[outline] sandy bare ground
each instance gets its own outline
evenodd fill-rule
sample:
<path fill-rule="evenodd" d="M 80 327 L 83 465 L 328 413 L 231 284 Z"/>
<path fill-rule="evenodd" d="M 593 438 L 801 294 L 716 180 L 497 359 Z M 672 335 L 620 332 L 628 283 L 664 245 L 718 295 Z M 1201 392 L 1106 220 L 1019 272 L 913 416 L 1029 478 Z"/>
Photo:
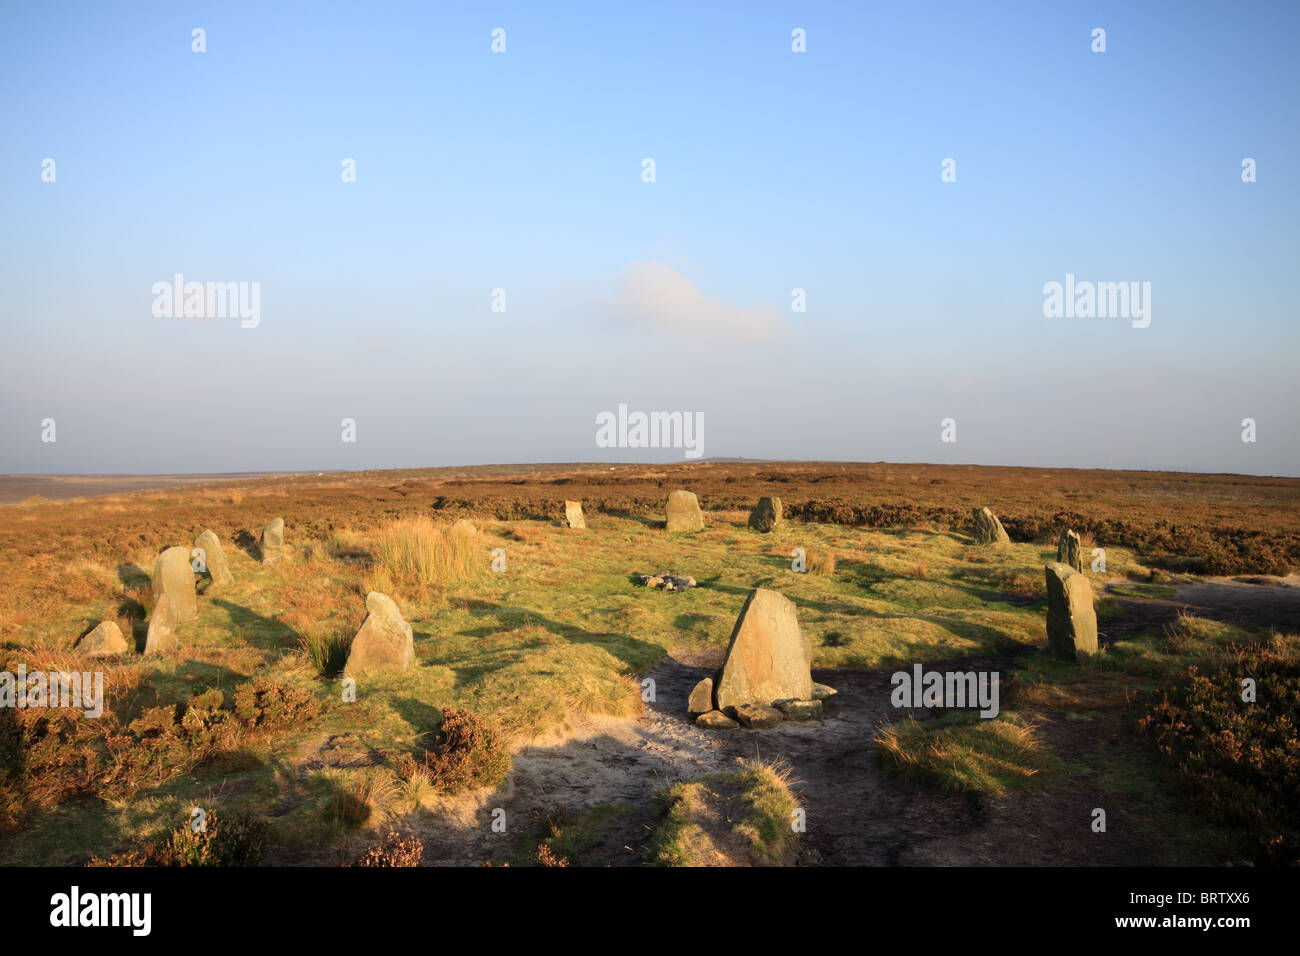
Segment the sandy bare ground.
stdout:
<path fill-rule="evenodd" d="M 1084 824 L 1100 796 L 1083 791 L 1067 795 L 1015 794 L 994 800 L 930 793 L 895 782 L 880 769 L 870 745 L 877 728 L 913 712 L 889 705 L 890 671 L 817 670 L 813 676 L 841 691 L 823 723 L 787 724 L 769 731 L 704 731 L 688 720 L 683 710 L 690 690 L 711 668 L 669 659 L 648 673 L 656 682 L 657 698 L 637 720 L 583 720 L 565 740 L 526 747 L 517 753 L 509 785 L 474 806 L 460 806 L 424 820 L 415 829 L 425 843 L 427 865 L 477 865 L 510 857 L 518 832 L 538 829 L 559 809 L 573 814 L 603 803 L 622 803 L 632 808 L 592 857 L 616 865 L 641 865 L 653 823 L 652 794 L 675 781 L 731 768 L 738 757 L 774 760 L 790 769 L 790 781 L 808 821 L 800 843 L 800 866 L 971 865 L 1116 865 L 1144 861 L 1151 853 L 1136 833 L 1107 841 L 1090 840 Z M 949 666 L 962 669 L 1008 669 L 1011 659 L 953 661 Z M 505 809 L 509 833 L 492 834 L 491 819 L 494 808 Z"/>
<path fill-rule="evenodd" d="M 1211 577 L 1175 586 L 1178 594 L 1171 598 L 1135 598 L 1111 594 L 1124 610 L 1119 617 L 1100 622 L 1103 643 L 1142 633 L 1156 633 L 1177 619 L 1180 610 L 1208 619 L 1231 623 L 1250 628 L 1275 628 L 1282 633 L 1300 633 L 1300 575 L 1289 576 Z"/>
<path fill-rule="evenodd" d="M 841 691 L 823 723 L 787 724 L 770 731 L 706 731 L 695 726 L 684 711 L 691 688 L 713 668 L 669 658 L 646 674 L 655 681 L 655 701 L 647 703 L 644 716 L 633 720 L 579 718 L 563 741 L 542 741 L 517 751 L 510 783 L 476 808 L 464 808 L 422 831 L 429 864 L 471 865 L 508 856 L 513 837 L 490 832 L 492 809 L 504 808 L 510 832 L 536 827 L 558 808 L 576 813 L 603 803 L 623 803 L 632 808 L 616 835 L 600 853 L 613 864 L 639 865 L 650 834 L 652 793 L 676 781 L 731 768 L 738 757 L 774 760 L 788 767 L 808 818 L 802 863 L 891 864 L 921 830 L 932 830 L 934 810 L 942 801 L 886 790 L 868 748 L 877 725 L 901 716 L 889 703 L 889 674 L 882 671 L 817 671 L 815 677 Z"/>

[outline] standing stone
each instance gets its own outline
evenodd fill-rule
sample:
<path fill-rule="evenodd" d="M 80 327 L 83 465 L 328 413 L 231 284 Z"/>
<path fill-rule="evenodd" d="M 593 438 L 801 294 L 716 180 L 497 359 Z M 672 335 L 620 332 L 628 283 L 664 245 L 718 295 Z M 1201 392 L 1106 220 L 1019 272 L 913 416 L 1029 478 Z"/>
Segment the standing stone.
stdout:
<path fill-rule="evenodd" d="M 352 642 L 344 673 L 350 675 L 371 671 L 389 670 L 403 671 L 410 667 L 416 660 L 411 625 L 404 620 L 396 604 L 387 596 L 378 592 L 370 592 L 366 598 L 367 616 Z"/>
<path fill-rule="evenodd" d="M 462 518 L 454 522 L 450 529 L 450 533 L 455 534 L 464 535 L 468 537 L 476 535 L 479 531 L 474 524 L 466 519 Z"/>
<path fill-rule="evenodd" d="M 765 706 L 782 699 L 811 699 L 813 690 L 810 667 L 812 654 L 810 639 L 802 633 L 798 623 L 795 605 L 777 592 L 760 588 L 751 592 L 737 620 L 724 661 L 715 684 L 715 705 L 723 711 L 746 704 L 757 703 Z"/>
<path fill-rule="evenodd" d="M 1079 654 L 1095 654 L 1098 650 L 1097 624 L 1091 586 L 1086 576 L 1060 562 L 1045 565 L 1046 584 L 1048 595 L 1047 628 L 1049 649 L 1060 658 L 1075 661 Z"/>
<path fill-rule="evenodd" d="M 672 532 L 693 532 L 702 530 L 704 526 L 703 516 L 696 495 L 692 492 L 678 489 L 669 494 L 666 507 L 667 519 L 667 531 Z"/>
<path fill-rule="evenodd" d="M 207 573 L 211 576 L 214 587 L 223 587 L 232 584 L 234 579 L 229 569 L 222 545 L 216 534 L 211 529 L 205 529 L 195 540 L 195 547 L 203 550 Z"/>
<path fill-rule="evenodd" d="M 280 564 L 283 556 L 284 522 L 282 518 L 277 517 L 267 524 L 262 532 L 260 545 L 262 565 L 274 568 Z"/>
<path fill-rule="evenodd" d="M 1080 536 L 1074 530 L 1066 529 L 1058 539 L 1057 561 L 1069 565 L 1075 572 L 1082 572 L 1082 548 Z"/>
<path fill-rule="evenodd" d="M 568 527 L 572 529 L 585 529 L 586 525 L 581 503 L 582 502 L 566 500 L 565 505 L 566 519 Z"/>
<path fill-rule="evenodd" d="M 714 710 L 713 695 L 713 677 L 706 677 L 697 683 L 689 696 L 687 710 L 689 715 L 694 716 Z"/>
<path fill-rule="evenodd" d="M 974 538 L 977 544 L 996 544 L 1009 543 L 1009 538 L 997 516 L 986 507 L 973 508 L 975 528 Z"/>
<path fill-rule="evenodd" d="M 782 523 L 783 517 L 783 506 L 780 498 L 765 496 L 759 499 L 749 518 L 749 526 L 758 531 L 766 533 L 771 531 Z"/>
<path fill-rule="evenodd" d="M 168 595 L 165 593 L 158 598 L 149 621 L 144 654 L 152 655 L 178 650 L 179 644 L 175 631 L 178 623 L 174 607 Z"/>
<path fill-rule="evenodd" d="M 116 622 L 106 620 L 101 622 L 95 628 L 80 639 L 76 646 L 78 652 L 94 657 L 110 656 L 125 653 L 128 649 L 127 642 Z"/>
<path fill-rule="evenodd" d="M 168 597 L 178 625 L 197 618 L 197 603 L 194 572 L 190 562 L 190 550 L 182 547 L 172 547 L 164 550 L 156 561 L 151 581 L 156 602 L 164 596 Z"/>

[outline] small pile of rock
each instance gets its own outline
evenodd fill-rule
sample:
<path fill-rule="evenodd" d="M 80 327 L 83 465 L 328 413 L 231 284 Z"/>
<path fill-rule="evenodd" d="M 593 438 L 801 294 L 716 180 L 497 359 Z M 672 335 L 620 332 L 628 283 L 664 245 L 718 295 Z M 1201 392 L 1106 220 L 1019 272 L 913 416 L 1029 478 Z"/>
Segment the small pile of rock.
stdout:
<path fill-rule="evenodd" d="M 713 677 L 706 677 L 697 684 L 689 697 L 687 709 L 698 726 L 713 729 L 730 729 L 741 725 L 754 729 L 772 728 L 787 720 L 796 721 L 821 720 L 824 703 L 837 693 L 834 689 L 811 681 L 811 643 L 800 631 L 794 604 L 775 591 L 759 588 L 752 591 L 740 613 L 722 666 Z"/>
<path fill-rule="evenodd" d="M 656 574 L 646 574 L 638 575 L 639 582 L 645 587 L 661 589 L 665 591 L 674 591 L 697 587 L 696 579 L 690 576 L 676 575 L 666 571 L 662 571 Z"/>

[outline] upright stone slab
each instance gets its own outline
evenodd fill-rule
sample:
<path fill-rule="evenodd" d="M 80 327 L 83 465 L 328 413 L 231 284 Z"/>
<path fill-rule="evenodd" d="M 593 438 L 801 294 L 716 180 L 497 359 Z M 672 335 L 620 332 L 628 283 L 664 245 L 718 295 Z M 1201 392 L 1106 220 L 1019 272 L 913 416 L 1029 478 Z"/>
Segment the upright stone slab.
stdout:
<path fill-rule="evenodd" d="M 572 529 L 586 529 L 585 519 L 582 508 L 581 502 L 566 500 L 565 505 L 566 519 L 568 527 Z"/>
<path fill-rule="evenodd" d="M 1057 656 L 1070 661 L 1077 660 L 1079 654 L 1095 654 L 1098 650 L 1097 625 L 1091 586 L 1086 576 L 1059 562 L 1045 565 L 1046 584 L 1048 595 L 1047 628 L 1049 649 Z"/>
<path fill-rule="evenodd" d="M 128 649 L 128 643 L 116 622 L 106 620 L 100 622 L 95 628 L 80 639 L 75 647 L 78 652 L 94 657 L 105 657 L 125 653 Z"/>
<path fill-rule="evenodd" d="M 404 620 L 396 604 L 387 596 L 378 592 L 371 592 L 366 596 L 367 616 L 352 643 L 344 671 L 348 675 L 377 671 L 404 671 L 412 665 L 416 659 L 411 625 Z"/>
<path fill-rule="evenodd" d="M 766 533 L 771 531 L 782 523 L 783 517 L 783 507 L 780 497 L 763 496 L 759 500 L 749 517 L 749 526 L 758 531 Z"/>
<path fill-rule="evenodd" d="M 693 532 L 702 530 L 704 526 L 703 516 L 696 495 L 691 492 L 679 489 L 674 491 L 669 495 L 666 506 L 668 532 Z"/>
<path fill-rule="evenodd" d="M 178 623 L 174 607 L 168 595 L 164 593 L 157 601 L 149 621 L 144 654 L 152 655 L 178 650 L 179 644 L 175 631 Z"/>
<path fill-rule="evenodd" d="M 156 602 L 165 595 L 169 598 L 178 625 L 197 618 L 197 602 L 194 572 L 191 564 L 190 548 L 172 547 L 164 550 L 156 561 L 151 581 Z"/>
<path fill-rule="evenodd" d="M 203 558 L 206 569 L 211 578 L 213 587 L 224 587 L 233 583 L 234 579 L 229 569 L 222 545 L 217 535 L 211 529 L 205 529 L 195 540 L 195 547 L 203 552 Z"/>
<path fill-rule="evenodd" d="M 1080 536 L 1074 530 L 1066 529 L 1058 539 L 1057 561 L 1068 565 L 1077 572 L 1082 572 L 1082 548 Z"/>
<path fill-rule="evenodd" d="M 450 529 L 450 534 L 463 535 L 469 537 L 477 534 L 478 530 L 472 522 L 463 518 L 454 522 Z"/>
<path fill-rule="evenodd" d="M 975 529 L 974 537 L 977 544 L 994 544 L 1009 543 L 1009 538 L 997 516 L 992 513 L 987 507 L 975 507 L 973 511 Z"/>
<path fill-rule="evenodd" d="M 282 518 L 277 517 L 266 525 L 261 535 L 260 546 L 262 565 L 270 567 L 276 567 L 281 563 L 283 556 L 284 530 L 284 522 Z"/>
<path fill-rule="evenodd" d="M 715 706 L 724 711 L 746 704 L 772 705 L 772 701 L 790 699 L 812 699 L 813 687 L 810 669 L 812 652 L 810 639 L 802 633 L 798 623 L 795 605 L 777 592 L 760 588 L 751 592 L 737 620 L 722 667 L 714 686 Z"/>

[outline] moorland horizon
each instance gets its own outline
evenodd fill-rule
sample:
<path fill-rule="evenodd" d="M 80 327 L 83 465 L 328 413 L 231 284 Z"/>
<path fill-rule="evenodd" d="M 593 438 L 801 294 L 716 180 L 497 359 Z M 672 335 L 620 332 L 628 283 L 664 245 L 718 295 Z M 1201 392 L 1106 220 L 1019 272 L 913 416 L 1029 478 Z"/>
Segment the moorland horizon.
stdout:
<path fill-rule="evenodd" d="M 634 467 L 665 467 L 711 463 L 760 464 L 853 464 L 970 468 L 997 468 L 1065 471 L 1094 471 L 1236 476 L 1266 478 L 1300 478 L 1300 472 L 1290 473 L 1259 471 L 1214 470 L 1187 466 L 1175 466 L 1047 464 L 1014 462 L 942 461 L 918 459 L 803 457 L 758 457 L 721 455 L 689 460 L 607 460 L 553 459 L 478 461 L 461 461 L 444 464 L 385 464 L 350 468 L 305 466 L 223 471 L 0 471 L 0 478 L 104 478 L 121 477 L 138 478 L 161 477 L 194 478 L 253 478 L 279 475 L 338 474 L 356 474 L 391 471 L 427 471 L 488 468 L 541 467 L 571 468 Z"/>

